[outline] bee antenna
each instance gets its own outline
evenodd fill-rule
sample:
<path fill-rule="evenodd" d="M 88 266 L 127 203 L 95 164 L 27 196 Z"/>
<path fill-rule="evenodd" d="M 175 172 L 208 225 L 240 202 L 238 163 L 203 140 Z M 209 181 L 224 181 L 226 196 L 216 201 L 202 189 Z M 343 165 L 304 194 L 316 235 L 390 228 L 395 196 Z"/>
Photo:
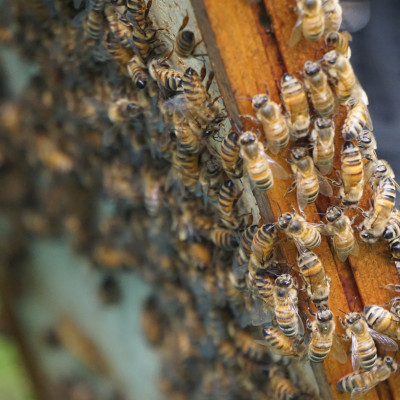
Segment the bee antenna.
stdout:
<path fill-rule="evenodd" d="M 314 213 L 314 215 L 326 215 L 326 213 Z"/>
<path fill-rule="evenodd" d="M 247 100 L 252 101 L 252 98 L 251 97 L 239 96 L 238 99 L 243 99 Z"/>
<path fill-rule="evenodd" d="M 357 298 L 355 295 L 354 302 L 352 312 L 354 312 L 357 300 Z"/>
<path fill-rule="evenodd" d="M 280 213 L 281 215 L 282 213 L 282 211 L 280 205 L 278 201 L 275 201 L 279 209 Z"/>
<path fill-rule="evenodd" d="M 346 312 L 338 308 L 338 311 L 343 312 L 341 313 L 348 314 Z"/>

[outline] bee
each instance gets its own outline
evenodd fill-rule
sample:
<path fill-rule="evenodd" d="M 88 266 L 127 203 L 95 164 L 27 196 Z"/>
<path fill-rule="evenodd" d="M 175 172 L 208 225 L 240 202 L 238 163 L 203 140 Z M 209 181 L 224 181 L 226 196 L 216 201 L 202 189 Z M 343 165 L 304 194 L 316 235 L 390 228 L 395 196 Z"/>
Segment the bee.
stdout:
<path fill-rule="evenodd" d="M 283 372 L 283 370 L 278 367 L 273 367 L 269 373 L 269 384 L 275 400 L 293 400 L 296 396 L 297 392 L 290 379 L 286 378 Z"/>
<path fill-rule="evenodd" d="M 129 75 L 131 78 L 133 82 L 138 89 L 143 89 L 146 87 L 148 80 L 148 76 L 146 71 L 145 66 L 142 62 L 139 57 L 135 55 L 129 61 L 126 67 Z"/>
<path fill-rule="evenodd" d="M 400 297 L 395 297 L 389 302 L 391 305 L 391 307 L 390 312 L 392 313 L 399 318 L 400 318 Z"/>
<path fill-rule="evenodd" d="M 397 370 L 397 363 L 390 357 L 378 358 L 375 366 L 370 370 L 362 372 L 358 371 L 348 374 L 339 380 L 336 386 L 339 391 L 344 392 L 351 392 L 351 397 L 360 396 L 364 395 L 378 384 L 383 381 L 389 378 L 391 374 Z"/>
<path fill-rule="evenodd" d="M 331 172 L 333 164 L 334 150 L 334 141 L 335 135 L 334 124 L 332 120 L 325 118 L 317 118 L 315 124 L 315 128 L 312 132 L 311 137 L 314 143 L 313 152 L 313 160 L 315 165 L 320 171 L 323 175 L 327 175 Z"/>
<path fill-rule="evenodd" d="M 333 314 L 330 310 L 328 306 L 318 309 L 316 320 L 312 322 L 310 328 L 312 332 L 311 340 L 308 349 L 308 356 L 311 362 L 322 362 L 331 351 L 336 360 L 343 364 L 347 362 L 347 354 L 340 342 L 335 334 L 335 329 L 336 325 L 333 318 Z"/>
<path fill-rule="evenodd" d="M 186 152 L 196 154 L 200 153 L 200 152 L 203 147 L 201 140 L 192 130 L 187 121 L 184 117 L 179 116 L 175 111 L 173 119 L 174 123 L 175 131 L 179 144 Z"/>
<path fill-rule="evenodd" d="M 342 183 L 339 191 L 339 195 L 344 206 L 348 206 L 353 207 L 357 205 L 362 196 L 365 182 L 364 177 L 363 161 L 359 149 L 350 141 L 346 141 L 343 145 L 341 152 L 341 171 L 340 175 Z"/>
<path fill-rule="evenodd" d="M 276 239 L 277 236 L 274 224 L 265 224 L 258 228 L 253 237 L 251 248 L 252 254 L 256 257 L 257 261 L 263 265 L 268 262 L 273 258 Z"/>
<path fill-rule="evenodd" d="M 350 337 L 352 342 L 351 347 L 351 360 L 354 371 L 357 371 L 360 367 L 367 371 L 372 369 L 376 365 L 377 359 L 377 350 L 374 341 L 375 340 L 383 345 L 385 349 L 392 351 L 396 351 L 398 347 L 394 341 L 388 337 L 379 333 L 368 327 L 367 323 L 360 313 L 355 312 L 351 312 L 345 315 L 345 320 L 341 322 L 346 330 L 346 334 L 349 339 Z"/>
<path fill-rule="evenodd" d="M 220 189 L 219 194 L 219 210 L 223 215 L 227 216 L 231 216 L 238 197 L 237 191 L 235 185 L 232 180 L 229 179 L 224 182 Z"/>
<path fill-rule="evenodd" d="M 173 162 L 178 168 L 183 184 L 189 191 L 193 192 L 196 190 L 199 178 L 200 171 L 199 168 L 199 159 L 198 154 L 194 153 L 189 153 L 181 147 L 179 146 L 173 154 Z"/>
<path fill-rule="evenodd" d="M 323 56 L 323 64 L 327 67 L 328 73 L 333 79 L 337 79 L 336 89 L 336 93 L 339 103 L 345 103 L 351 99 L 358 100 L 364 92 L 363 92 L 357 79 L 350 61 L 344 56 L 335 50 L 331 50 Z"/>
<path fill-rule="evenodd" d="M 273 185 L 273 175 L 280 179 L 287 179 L 288 175 L 281 166 L 271 159 L 265 152 L 262 143 L 258 141 L 257 137 L 253 132 L 247 131 L 242 134 L 239 140 L 241 149 L 240 154 L 245 163 L 247 171 L 252 182 L 261 190 L 269 190 Z"/>
<path fill-rule="evenodd" d="M 307 96 L 302 83 L 292 75 L 285 73 L 282 78 L 281 83 L 281 95 L 286 109 L 290 117 L 289 127 L 292 140 L 297 140 L 307 136 L 309 132 L 310 119 Z"/>
<path fill-rule="evenodd" d="M 297 0 L 297 6 L 299 17 L 293 29 L 289 42 L 289 46 L 292 47 L 297 44 L 301 37 L 302 34 L 306 40 L 313 41 L 317 41 L 322 35 L 325 29 L 325 15 L 322 8 L 321 0 Z"/>
<path fill-rule="evenodd" d="M 123 19 L 119 15 L 116 9 L 112 4 L 106 3 L 105 6 L 104 13 L 109 24 L 110 31 L 115 38 L 122 46 L 129 47 L 132 45 L 132 32 L 130 28 L 127 24 L 123 22 Z"/>
<path fill-rule="evenodd" d="M 264 328 L 262 332 L 264 339 L 263 341 L 257 341 L 257 343 L 261 344 L 268 347 L 271 352 L 282 356 L 299 357 L 303 354 L 304 350 L 301 345 L 300 341 L 287 336 L 283 334 L 280 330 L 273 328 Z"/>
<path fill-rule="evenodd" d="M 260 300 L 262 300 L 264 306 L 263 309 L 269 312 L 274 310 L 275 306 L 274 305 L 274 283 L 272 279 L 267 275 L 267 271 L 259 269 L 251 278 L 249 273 L 249 282 L 256 292 Z"/>
<path fill-rule="evenodd" d="M 327 181 L 315 167 L 311 157 L 307 153 L 307 149 L 302 147 L 299 147 L 292 149 L 291 160 L 291 168 L 296 177 L 293 187 L 297 186 L 297 200 L 299 209 L 303 210 L 306 205 L 315 201 L 319 193 L 320 193 L 328 197 L 332 196 L 333 192 L 332 189 Z"/>
<path fill-rule="evenodd" d="M 370 305 L 365 307 L 364 308 L 364 316 L 368 324 L 372 329 L 389 337 L 396 340 L 400 340 L 400 318 L 395 314 L 378 305 Z"/>
<path fill-rule="evenodd" d="M 377 160 L 377 156 L 375 150 L 377 149 L 377 145 L 376 140 L 372 132 L 368 131 L 362 131 L 357 138 L 357 144 L 360 150 L 362 157 L 370 161 L 375 161 Z"/>
<path fill-rule="evenodd" d="M 281 112 L 280 107 L 274 102 L 269 99 L 268 96 L 260 94 L 253 97 L 252 102 L 252 106 L 258 122 L 262 124 L 267 142 L 267 147 L 273 154 L 277 154 L 281 149 L 287 146 L 289 139 L 289 130 L 285 119 Z"/>
<path fill-rule="evenodd" d="M 346 31 L 341 32 L 335 31 L 329 31 L 325 36 L 325 43 L 329 51 L 330 50 L 336 50 L 348 59 L 350 59 L 351 55 L 351 50 L 349 44 L 350 41 L 352 41 L 352 37 L 350 33 Z"/>
<path fill-rule="evenodd" d="M 327 208 L 326 215 L 327 223 L 325 230 L 327 234 L 332 236 L 332 240 L 334 248 L 339 259 L 343 262 L 347 259 L 350 254 L 357 256 L 359 252 L 359 247 L 352 228 L 350 219 L 345 215 L 340 207 L 331 206 Z"/>
<path fill-rule="evenodd" d="M 295 279 L 289 274 L 284 274 L 277 277 L 275 281 L 274 294 L 274 310 L 277 324 L 281 330 L 283 334 L 289 337 L 302 336 L 304 332 L 304 329 L 302 321 L 298 313 L 297 306 L 298 299 L 297 296 L 297 284 Z"/>
<path fill-rule="evenodd" d="M 111 103 L 110 104 L 108 110 L 108 117 L 111 122 L 118 125 L 122 123 L 127 122 L 138 117 L 138 116 L 142 114 L 143 110 L 141 106 L 137 102 L 130 100 L 126 98 L 121 98 L 116 101 Z"/>
<path fill-rule="evenodd" d="M 174 49 L 176 53 L 179 57 L 185 58 L 190 57 L 193 53 L 196 47 L 195 39 L 193 31 L 183 29 L 188 25 L 189 19 L 188 12 L 185 16 L 176 36 L 175 41 Z"/>
<path fill-rule="evenodd" d="M 233 270 L 238 274 L 242 275 L 248 266 L 249 260 L 249 256 L 251 252 L 251 247 L 253 238 L 255 233 L 258 228 L 258 225 L 251 225 L 247 228 L 243 228 L 239 231 L 240 245 L 237 257 L 233 266 Z"/>
<path fill-rule="evenodd" d="M 182 88 L 186 98 L 189 103 L 192 107 L 196 109 L 205 105 L 208 100 L 208 96 L 206 88 L 205 88 L 199 75 L 193 68 L 188 67 L 182 77 Z"/>
<path fill-rule="evenodd" d="M 147 24 L 147 20 L 150 9 L 152 4 L 152 0 L 148 0 L 147 6 L 144 0 L 127 0 L 126 3 L 127 11 L 127 15 L 129 15 L 130 20 L 136 22 L 137 26 L 143 29 Z"/>
<path fill-rule="evenodd" d="M 361 101 L 357 102 L 350 110 L 347 115 L 342 129 L 342 133 L 344 140 L 350 140 L 357 139 L 361 132 L 366 128 L 371 131 L 373 128 L 372 123 L 367 106 Z"/>
<path fill-rule="evenodd" d="M 395 205 L 396 195 L 396 188 L 393 182 L 390 178 L 386 178 L 379 181 L 379 183 L 374 193 L 374 202 L 373 207 L 366 215 L 365 219 L 360 225 L 360 237 L 365 241 L 369 243 L 375 243 L 383 233 L 388 222 Z"/>
<path fill-rule="evenodd" d="M 239 247 L 239 243 L 237 237 L 235 233 L 228 229 L 217 227 L 211 231 L 210 240 L 217 246 L 222 248 L 226 250 L 234 250 L 234 249 Z"/>
<path fill-rule="evenodd" d="M 299 248 L 297 259 L 298 266 L 302 277 L 306 285 L 307 293 L 312 302 L 318 307 L 326 305 L 329 299 L 330 286 L 329 282 L 331 281 L 327 278 L 324 267 L 321 261 L 317 256 L 317 255 L 302 246 L 298 246 Z"/>
<path fill-rule="evenodd" d="M 320 224 L 313 224 L 308 222 L 301 216 L 293 212 L 293 214 L 287 213 L 280 215 L 277 222 L 279 228 L 283 230 L 288 236 L 288 237 L 297 241 L 307 249 L 311 249 L 319 246 L 321 242 L 321 235 L 319 231 Z"/>
<path fill-rule="evenodd" d="M 228 175 L 232 175 L 233 178 L 237 178 L 241 177 L 241 168 L 242 166 L 240 156 L 239 136 L 237 132 L 232 129 L 225 137 L 221 143 L 220 152 L 221 159 L 223 168 Z"/>
<path fill-rule="evenodd" d="M 316 113 L 321 117 L 328 117 L 335 112 L 336 105 L 335 97 L 328 83 L 328 79 L 325 73 L 319 64 L 311 61 L 307 61 L 304 65 L 304 82 L 306 87 L 310 93 L 310 98 Z"/>
<path fill-rule="evenodd" d="M 156 81 L 161 89 L 165 89 L 172 92 L 177 92 L 182 91 L 183 74 L 170 68 L 170 67 L 164 60 L 158 59 L 153 59 L 149 64 L 148 68 L 150 75 L 154 81 Z"/>
<path fill-rule="evenodd" d="M 383 232 L 382 237 L 387 240 L 390 246 L 392 253 L 393 258 L 396 260 L 400 260 L 400 214 L 398 210 L 393 210 L 386 226 Z"/>
<path fill-rule="evenodd" d="M 376 192 L 378 186 L 383 179 L 390 179 L 399 192 L 400 190 L 399 186 L 395 180 L 395 176 L 393 170 L 387 161 L 383 160 L 375 160 L 366 164 L 367 175 L 369 179 L 372 189 Z"/>
<path fill-rule="evenodd" d="M 110 54 L 116 62 L 126 68 L 132 58 L 133 54 L 132 49 L 124 47 L 116 41 L 114 37 L 109 33 L 108 33 L 104 44 Z"/>
<path fill-rule="evenodd" d="M 91 9 L 88 14 L 87 16 L 86 27 L 87 36 L 95 41 L 98 41 L 102 35 L 104 19 L 104 15 L 102 11 L 98 12 L 93 9 Z"/>

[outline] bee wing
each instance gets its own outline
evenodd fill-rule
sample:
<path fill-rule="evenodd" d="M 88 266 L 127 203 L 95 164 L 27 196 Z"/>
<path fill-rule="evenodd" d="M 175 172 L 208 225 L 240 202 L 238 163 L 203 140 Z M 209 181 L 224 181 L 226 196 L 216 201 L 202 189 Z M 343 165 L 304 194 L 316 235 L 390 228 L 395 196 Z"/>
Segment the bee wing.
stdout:
<path fill-rule="evenodd" d="M 373 339 L 375 340 L 382 345 L 383 348 L 387 351 L 396 351 L 398 350 L 398 346 L 396 342 L 393 339 L 370 328 L 368 328 L 368 330 Z"/>
<path fill-rule="evenodd" d="M 372 384 L 366 385 L 364 387 L 360 388 L 354 388 L 351 393 L 351 399 L 357 399 L 362 397 L 369 391 L 375 387 L 379 382 L 379 380 L 378 380 Z"/>
<path fill-rule="evenodd" d="M 298 323 L 298 334 L 299 336 L 303 336 L 305 331 L 303 322 L 299 314 L 298 309 L 298 308 L 295 301 L 289 295 L 289 298 L 290 306 L 294 314 L 296 315 Z"/>
<path fill-rule="evenodd" d="M 359 245 L 356 238 L 354 238 L 354 243 L 352 248 L 350 252 L 350 254 L 354 256 L 358 256 L 359 252 Z"/>
<path fill-rule="evenodd" d="M 298 206 L 300 210 L 302 210 L 306 207 L 307 203 L 307 197 L 304 192 L 303 186 L 301 183 L 301 175 L 299 172 L 296 174 L 296 178 L 297 184 L 296 183 L 297 189 L 296 194 Z"/>
<path fill-rule="evenodd" d="M 333 193 L 333 192 L 332 188 L 325 177 L 315 168 L 314 169 L 317 175 L 319 183 L 319 192 L 323 195 L 328 197 L 332 197 Z"/>
<path fill-rule="evenodd" d="M 265 324 L 269 324 L 272 321 L 273 317 L 273 312 L 265 310 L 263 306 L 263 302 L 259 300 L 257 301 L 256 301 L 253 307 L 252 314 L 252 319 L 251 321 L 253 326 L 260 326 Z"/>
<path fill-rule="evenodd" d="M 359 359 L 358 354 L 358 344 L 355 335 L 352 335 L 351 340 L 351 363 L 354 371 L 358 371 L 360 367 Z"/>
<path fill-rule="evenodd" d="M 332 350 L 331 348 L 333 357 L 340 363 L 344 365 L 347 361 L 347 353 L 342 344 L 339 340 L 336 334 L 333 335 Z"/>
<path fill-rule="evenodd" d="M 279 179 L 285 180 L 289 178 L 289 176 L 288 174 L 281 165 L 276 162 L 266 154 L 264 155 L 266 159 L 273 174 L 273 176 L 278 178 Z"/>
<path fill-rule="evenodd" d="M 294 47 L 300 40 L 302 36 L 302 26 L 303 18 L 301 14 L 300 14 L 293 28 L 289 41 L 289 47 Z"/>
<path fill-rule="evenodd" d="M 345 1 L 341 0 L 340 4 L 342 8 L 342 19 L 341 30 L 347 30 L 353 32 L 358 31 L 365 27 L 369 21 L 370 17 L 370 2 L 363 0 L 349 0 Z"/>

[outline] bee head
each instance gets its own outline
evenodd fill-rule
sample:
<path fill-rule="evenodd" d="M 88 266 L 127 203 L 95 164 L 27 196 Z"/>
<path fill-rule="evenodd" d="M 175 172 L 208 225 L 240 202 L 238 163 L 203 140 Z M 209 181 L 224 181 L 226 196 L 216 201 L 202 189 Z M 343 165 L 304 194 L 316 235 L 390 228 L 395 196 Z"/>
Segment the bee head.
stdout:
<path fill-rule="evenodd" d="M 253 97 L 252 101 L 252 105 L 254 110 L 258 110 L 269 101 L 269 99 L 267 95 L 260 94 Z"/>
<path fill-rule="evenodd" d="M 184 30 L 181 34 L 182 35 L 182 39 L 186 42 L 190 42 L 194 41 L 194 34 L 193 32 L 188 30 Z"/>
<path fill-rule="evenodd" d="M 321 71 L 321 66 L 318 64 L 314 62 L 310 61 L 306 61 L 305 65 L 304 66 L 304 71 L 306 75 L 311 77 L 315 75 Z"/>
<path fill-rule="evenodd" d="M 307 149 L 303 147 L 297 147 L 293 149 L 292 148 L 292 153 L 291 157 L 293 161 L 299 161 L 308 155 L 307 154 Z"/>
<path fill-rule="evenodd" d="M 347 140 L 349 141 L 345 141 L 345 143 L 343 145 L 343 151 L 350 150 L 355 148 L 355 146 L 352 141 Z"/>
<path fill-rule="evenodd" d="M 376 237 L 372 232 L 368 232 L 370 231 L 364 229 L 360 232 L 360 236 L 363 241 L 367 243 L 373 244 L 374 242 L 375 244 L 378 239 L 377 235 Z"/>
<path fill-rule="evenodd" d="M 305 0 L 304 3 L 305 8 L 310 9 L 314 9 L 316 7 L 317 3 L 317 1 L 315 0 Z"/>
<path fill-rule="evenodd" d="M 328 48 L 332 48 L 338 43 L 339 37 L 339 33 L 334 31 L 332 31 L 328 33 L 327 34 L 325 37 L 325 42 Z"/>
<path fill-rule="evenodd" d="M 241 146 L 247 146 L 247 145 L 255 143 L 257 139 L 253 132 L 249 131 L 246 131 L 248 132 L 243 133 L 240 138 L 239 141 Z"/>
<path fill-rule="evenodd" d="M 387 240 L 392 239 L 394 235 L 394 232 L 390 229 L 387 227 L 386 227 L 382 235 L 383 238 Z M 399 242 L 399 246 L 400 248 L 400 244 Z"/>
<path fill-rule="evenodd" d="M 391 252 L 400 252 L 400 241 L 398 240 L 393 243 L 392 242 L 391 248 Z"/>
<path fill-rule="evenodd" d="M 324 62 L 330 65 L 334 65 L 336 63 L 338 56 L 338 52 L 334 50 L 331 50 L 323 56 L 323 58 Z"/>
<path fill-rule="evenodd" d="M 359 135 L 357 141 L 359 145 L 359 147 L 363 148 L 364 147 L 363 145 L 365 145 L 365 147 L 368 147 L 372 142 L 372 141 L 371 137 L 367 134 L 361 134 L 363 135 Z"/>
<path fill-rule="evenodd" d="M 397 363 L 394 362 L 393 358 L 389 357 L 385 357 L 383 361 L 390 369 L 393 372 L 397 370 Z"/>
<path fill-rule="evenodd" d="M 351 313 L 350 313 L 345 316 L 345 320 L 346 324 L 351 325 L 352 325 L 357 322 L 357 321 L 361 319 L 361 315 L 359 313 L 353 312 Z"/>
<path fill-rule="evenodd" d="M 343 212 L 342 211 L 339 207 L 331 206 L 327 209 L 326 217 L 329 222 L 333 222 L 342 216 Z"/>
<path fill-rule="evenodd" d="M 291 275 L 287 274 L 283 274 L 285 275 L 278 276 L 275 281 L 276 285 L 281 288 L 286 288 L 291 286 L 292 284 L 292 279 Z M 280 292 L 281 291 L 278 291 L 278 296 Z M 285 293 L 287 292 L 283 292 L 281 293 Z"/>
<path fill-rule="evenodd" d="M 228 136 L 229 140 L 233 142 L 233 143 L 237 143 L 237 142 L 239 138 L 239 136 L 237 132 L 233 130 L 230 132 L 229 132 Z"/>
<path fill-rule="evenodd" d="M 279 228 L 284 229 L 286 229 L 288 226 L 293 217 L 290 213 L 285 213 L 278 217 L 278 224 Z"/>
<path fill-rule="evenodd" d="M 292 74 L 284 73 L 282 77 L 282 78 L 281 82 L 284 83 L 290 82 L 294 80 L 295 80 L 294 76 L 290 75 Z"/>
<path fill-rule="evenodd" d="M 190 77 L 195 76 L 197 76 L 198 75 L 196 71 L 192 68 L 190 67 L 186 69 L 185 74 L 186 75 Z"/>

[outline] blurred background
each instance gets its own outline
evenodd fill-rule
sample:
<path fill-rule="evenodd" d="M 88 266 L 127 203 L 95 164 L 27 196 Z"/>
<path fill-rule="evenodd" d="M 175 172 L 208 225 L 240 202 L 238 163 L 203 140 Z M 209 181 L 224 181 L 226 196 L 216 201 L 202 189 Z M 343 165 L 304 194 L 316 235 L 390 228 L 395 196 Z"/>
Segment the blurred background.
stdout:
<path fill-rule="evenodd" d="M 37 281 L 31 292 L 19 306 L 18 310 L 25 325 L 21 327 L 30 332 L 30 346 L 40 355 L 46 374 L 55 378 L 77 368 L 78 361 L 61 353 L 47 351 L 43 333 L 49 329 L 55 317 L 66 304 L 78 310 L 77 314 L 88 335 L 96 333 L 99 339 L 98 346 L 106 345 L 110 342 L 129 344 L 126 348 L 118 347 L 114 360 L 106 360 L 131 387 L 125 388 L 132 398 L 144 398 L 157 400 L 160 396 L 155 385 L 158 372 L 158 361 L 156 352 L 149 347 L 142 336 L 139 325 L 140 313 L 143 302 L 151 288 L 134 275 L 119 275 L 117 279 L 124 294 L 123 307 L 98 307 L 96 291 L 102 277 L 100 273 L 85 266 L 85 261 L 72 254 L 64 242 L 39 240 L 32 242 L 33 255 L 32 266 L 33 275 Z M 400 23 L 400 2 L 396 0 L 389 1 L 357 2 L 358 11 L 364 15 L 366 26 L 356 32 L 352 32 L 353 37 L 351 61 L 359 79 L 369 98 L 369 108 L 374 126 L 374 132 L 378 142 L 378 156 L 389 161 L 396 174 L 400 176 L 400 146 L 399 139 L 400 115 L 398 111 L 400 99 Z M 14 342 L 9 334 L 8 318 L 2 320 L 0 327 L 4 335 L 0 336 L 0 400 L 23 400 L 34 399 L 32 388 Z M 35 73 L 36 67 L 23 60 L 10 48 L 0 47 L 1 71 L 4 77 L 0 91 L 2 96 L 18 97 L 31 76 Z M 100 380 L 89 370 L 80 366 L 82 375 L 102 393 L 112 393 L 106 379 Z M 34 312 L 50 299 L 56 299 L 49 315 Z M 63 290 L 63 279 L 73 278 L 74 290 Z M 40 285 L 40 276 L 46 276 L 46 286 Z M 2 305 L 2 316 L 7 315 L 7 305 Z M 8 231 L 5 225 L 1 231 L 4 239 Z M 86 299 L 94 299 L 92 304 L 83 301 L 82 292 Z M 92 315 L 93 319 L 88 323 L 86 315 Z M 72 377 L 68 384 L 75 385 Z M 57 272 L 53 267 L 57 259 Z M 74 265 L 75 273 L 68 268 Z M 41 320 L 36 319 L 36 315 L 41 315 Z M 138 359 L 147 361 L 139 364 Z M 94 292 L 90 297 L 87 292 Z"/>

